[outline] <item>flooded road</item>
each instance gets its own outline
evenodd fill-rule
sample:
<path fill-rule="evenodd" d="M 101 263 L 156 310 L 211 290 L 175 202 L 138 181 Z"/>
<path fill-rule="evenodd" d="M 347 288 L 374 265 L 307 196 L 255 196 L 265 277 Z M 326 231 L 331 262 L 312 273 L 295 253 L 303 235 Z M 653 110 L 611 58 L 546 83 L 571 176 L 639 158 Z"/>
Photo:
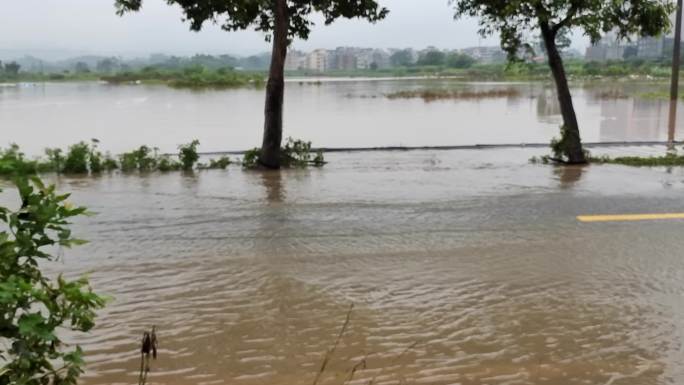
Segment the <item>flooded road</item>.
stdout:
<path fill-rule="evenodd" d="M 139 364 L 138 341 L 143 330 L 157 324 L 161 350 L 148 379 L 155 384 L 312 384 L 327 350 L 334 344 L 352 302 L 351 321 L 319 383 L 343 385 L 353 372 L 352 384 L 671 384 L 684 383 L 684 309 L 682 305 L 684 289 L 684 221 L 586 224 L 577 222 L 576 215 L 683 211 L 684 170 L 611 166 L 564 168 L 527 164 L 527 160 L 545 149 L 516 149 L 351 153 L 328 154 L 329 165 L 322 169 L 248 173 L 234 166 L 225 171 L 58 179 L 60 190 L 74 192 L 72 201 L 88 206 L 98 215 L 78 220 L 74 232 L 92 243 L 66 252 L 63 263 L 50 267 L 72 276 L 88 273 L 96 290 L 114 298 L 100 316 L 93 334 L 78 339 L 87 349 L 88 370 L 82 382 L 87 385 L 136 383 Z M 594 149 L 595 154 L 662 152 L 660 148 Z"/>
<path fill-rule="evenodd" d="M 451 80 L 326 80 L 320 83 L 291 79 L 286 86 L 285 135 L 312 141 L 315 146 L 326 147 L 428 146 L 517 143 L 547 143 L 558 134 L 561 118 L 553 88 L 549 83 L 476 83 Z M 61 84 L 27 84 L 16 87 L 0 87 L 0 130 L 11 133 L 4 141 L 14 141 L 31 155 L 41 154 L 46 145 L 65 147 L 81 140 L 100 139 L 103 149 L 117 154 L 145 144 L 159 147 L 164 152 L 175 152 L 178 145 L 196 138 L 201 141 L 201 151 L 245 150 L 261 143 L 264 91 L 259 89 L 243 89 L 219 91 L 200 91 L 176 90 L 163 86 L 130 85 L 117 86 L 95 83 L 65 83 Z M 665 84 L 601 81 L 574 85 L 572 91 L 583 137 L 586 142 L 613 141 L 655 141 L 667 139 L 668 101 L 643 98 L 639 94 L 668 90 Z M 478 93 L 489 90 L 515 90 L 510 96 L 475 100 L 442 100 L 427 103 L 420 98 L 389 100 L 386 95 L 402 91 L 444 89 Z M 684 122 L 680 122 L 678 133 L 684 129 Z"/>

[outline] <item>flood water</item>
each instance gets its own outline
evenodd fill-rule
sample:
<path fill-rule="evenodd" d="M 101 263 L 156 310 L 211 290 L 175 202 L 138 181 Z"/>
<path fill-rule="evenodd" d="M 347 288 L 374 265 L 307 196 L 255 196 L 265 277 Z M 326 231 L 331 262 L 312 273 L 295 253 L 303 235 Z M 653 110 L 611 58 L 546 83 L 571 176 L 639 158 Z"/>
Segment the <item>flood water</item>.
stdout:
<path fill-rule="evenodd" d="M 545 143 L 558 134 L 561 118 L 553 88 L 547 83 L 466 83 L 453 80 L 341 80 L 318 83 L 293 79 L 286 86 L 285 135 L 312 141 L 316 147 L 336 147 L 426 146 L 519 143 Z M 45 146 L 66 146 L 81 140 L 100 139 L 103 148 L 117 154 L 145 144 L 156 146 L 165 152 L 175 152 L 179 144 L 199 138 L 202 151 L 246 150 L 261 144 L 264 91 L 259 89 L 212 91 L 175 90 L 164 86 L 147 86 L 143 85 L 113 86 L 97 83 L 27 84 L 16 87 L 0 87 L 0 127 L 5 142 L 14 141 L 31 154 L 41 154 Z M 630 95 L 668 89 L 665 84 L 600 82 L 573 86 L 575 104 L 584 140 L 589 142 L 610 141 L 654 141 L 667 139 L 668 101 L 635 98 Z M 519 92 L 514 96 L 476 100 L 446 100 L 427 103 L 420 99 L 389 100 L 384 96 L 393 92 L 422 89 L 448 89 L 478 91 L 494 89 L 511 89 Z M 680 121 L 678 132 L 684 130 L 684 122 Z M 615 99 L 604 94 L 622 96 Z"/>
<path fill-rule="evenodd" d="M 331 153 L 324 169 L 254 172 L 234 166 L 224 171 L 135 175 L 115 174 L 90 178 L 51 177 L 61 191 L 74 192 L 71 201 L 89 207 L 97 215 L 78 219 L 73 232 L 92 243 L 65 252 L 62 261 L 48 268 L 72 277 L 88 274 L 96 291 L 112 297 L 91 334 L 75 338 L 87 351 L 88 368 L 83 385 L 137 384 L 140 334 L 146 329 L 157 326 L 161 348 L 148 379 L 152 384 L 204 384 L 289 385 L 312 384 L 328 349 L 334 345 L 352 303 L 351 320 L 319 382 L 323 384 L 604 384 L 608 385 L 681 384 L 684 380 L 684 306 L 683 221 L 594 224 L 577 223 L 576 215 L 682 211 L 683 169 L 606 166 L 557 168 L 527 163 L 530 157 L 546 153 L 546 149 L 511 148 L 480 150 Z M 220 94 L 254 112 L 261 97 L 246 90 L 223 93 L 189 93 L 145 87 L 108 88 L 98 85 L 49 85 L 41 89 L 2 90 L 0 127 L 25 122 L 7 138 L 22 144 L 39 133 L 49 145 L 97 135 L 113 149 L 148 142 L 173 146 L 187 135 L 182 125 L 204 121 L 192 134 L 242 137 L 248 129 L 212 130 L 222 121 L 247 121 L 247 111 L 232 113 L 219 109 Z M 328 145 L 385 145 L 414 135 L 421 140 L 403 144 L 455 144 L 498 139 L 541 141 L 553 136 L 558 122 L 552 108 L 533 97 L 473 102 L 390 101 L 379 98 L 334 97 L 350 93 L 345 84 L 290 86 L 288 117 L 296 122 L 307 122 L 295 98 L 309 106 L 312 120 L 328 120 L 328 125 L 309 123 L 294 134 Z M 580 97 L 577 109 L 599 119 L 584 130 L 587 140 L 661 139 L 664 128 L 602 129 L 603 123 L 634 119 L 657 123 L 656 113 L 641 113 L 636 100 L 593 101 Z M 594 148 L 596 154 L 662 154 L 660 147 Z M 62 105 L 54 104 L 64 94 L 90 96 L 76 103 L 94 103 L 80 115 L 67 97 Z M 101 122 L 96 135 L 77 123 L 81 118 Z M 0 204 L 18 204 L 10 188 L 0 195 Z M 622 105 L 631 105 L 632 117 L 616 117 Z M 56 122 L 49 131 L 33 125 L 39 120 Z M 170 112 L 148 107 L 165 105 L 158 98 L 168 98 Z M 373 121 L 382 122 L 377 131 L 359 126 Z M 149 95 L 137 106 L 130 95 Z M 53 114 L 30 114 L 29 105 Z M 389 87 L 382 82 L 363 84 L 369 88 Z M 235 149 L 253 144 L 243 137 Z M 545 92 L 542 85 L 519 85 L 536 90 Z M 206 101 L 208 111 L 185 112 L 197 109 Z M 106 105 L 130 114 L 107 112 Z M 599 118 L 610 103 L 616 108 Z M 479 126 L 467 130 L 462 122 Z M 390 109 L 403 117 L 393 119 Z M 496 113 L 483 113 L 489 105 Z"/>

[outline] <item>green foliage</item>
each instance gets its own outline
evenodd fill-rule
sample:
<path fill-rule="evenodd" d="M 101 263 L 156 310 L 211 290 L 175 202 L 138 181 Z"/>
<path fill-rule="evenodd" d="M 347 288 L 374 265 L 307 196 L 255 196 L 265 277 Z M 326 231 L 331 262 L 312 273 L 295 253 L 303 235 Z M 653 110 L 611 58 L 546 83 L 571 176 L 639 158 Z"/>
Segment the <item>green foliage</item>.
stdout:
<path fill-rule="evenodd" d="M 309 165 L 312 159 L 311 152 L 311 142 L 306 142 L 302 140 L 296 140 L 290 137 L 288 137 L 285 144 L 281 150 L 282 165 L 286 167 L 305 167 Z"/>
<path fill-rule="evenodd" d="M 98 149 L 99 140 L 93 138 L 90 145 L 84 142 L 80 142 L 69 147 L 66 157 L 62 161 L 60 149 L 46 149 L 46 153 L 53 167 L 53 171 L 60 173 L 71 174 L 85 174 L 89 173 L 97 174 L 106 171 L 110 171 L 117 168 L 115 161 L 108 156 L 106 159 Z"/>
<path fill-rule="evenodd" d="M 243 167 L 248 168 L 254 168 L 258 167 L 259 163 L 260 149 L 258 148 L 254 148 L 250 150 L 249 150 L 244 153 L 242 163 Z"/>
<path fill-rule="evenodd" d="M 45 148 L 45 155 L 47 156 L 49 164 L 52 165 L 52 171 L 60 172 L 64 168 L 65 160 L 62 149 L 58 148 Z"/>
<path fill-rule="evenodd" d="M 0 61 L 0 80 L 5 79 L 12 80 L 16 80 L 19 76 L 19 72 L 21 68 L 19 64 L 15 62 L 11 62 L 3 65 Z"/>
<path fill-rule="evenodd" d="M 179 146 L 179 159 L 181 163 L 183 170 L 187 171 L 192 170 L 195 164 L 199 159 L 199 155 L 197 149 L 200 143 L 198 140 L 194 140 L 190 143 Z"/>
<path fill-rule="evenodd" d="M 119 164 L 118 164 L 117 160 L 112 157 L 111 154 L 107 153 L 104 158 L 102 164 L 103 169 L 108 172 L 114 171 L 115 170 L 119 168 Z"/>
<path fill-rule="evenodd" d="M 635 156 L 627 157 L 619 157 L 611 158 L 606 156 L 600 157 L 590 157 L 589 160 L 591 163 L 604 164 L 617 164 L 636 167 L 663 167 L 684 166 L 684 156 L 673 153 L 669 153 L 664 156 L 640 157 Z"/>
<path fill-rule="evenodd" d="M 167 155 L 157 158 L 157 169 L 162 172 L 177 171 L 182 169 L 182 164 L 172 159 Z"/>
<path fill-rule="evenodd" d="M 425 66 L 443 66 L 446 62 L 446 54 L 440 51 L 436 50 L 431 50 L 426 53 L 419 58 L 417 64 Z"/>
<path fill-rule="evenodd" d="M 29 385 L 58 384 L 76 384 L 84 365 L 82 350 L 78 346 L 69 347 L 59 337 L 57 329 L 65 329 L 77 332 L 88 332 L 94 325 L 95 311 L 106 304 L 103 298 L 93 293 L 86 278 L 69 281 L 60 276 L 53 280 L 43 274 L 38 263 L 58 260 L 45 249 L 76 246 L 84 242 L 72 237 L 68 220 L 85 213 L 86 209 L 81 207 L 72 207 L 65 201 L 70 195 L 57 195 L 54 186 L 45 187 L 39 179 L 20 178 L 16 181 L 23 207 L 16 211 L 0 206 L 0 219 L 6 230 L 0 231 L 0 338 L 6 342 L 7 349 L 0 352 L 0 385 L 18 384 Z"/>
<path fill-rule="evenodd" d="M 230 158 L 226 156 L 223 156 L 217 159 L 210 159 L 209 164 L 200 166 L 199 168 L 204 169 L 226 169 L 232 162 Z"/>
<path fill-rule="evenodd" d="M 180 6 L 184 13 L 184 19 L 190 23 L 190 28 L 196 31 L 200 30 L 205 22 L 219 24 L 225 31 L 232 31 L 243 30 L 253 26 L 256 30 L 266 32 L 268 41 L 275 25 L 274 1 L 233 0 L 215 1 L 205 1 L 167 0 L 167 4 Z M 375 0 L 328 0 L 324 1 L 302 0 L 288 1 L 289 24 L 288 36 L 291 40 L 295 38 L 307 39 L 314 22 L 309 19 L 311 12 L 317 12 L 322 14 L 325 24 L 330 24 L 339 18 L 362 18 L 374 23 L 384 18 L 388 13 L 387 9 L 380 7 Z M 116 0 L 117 13 L 121 15 L 126 12 L 140 10 L 143 0 Z"/>
<path fill-rule="evenodd" d="M 12 143 L 8 149 L 0 149 L 0 175 L 7 176 L 36 174 L 38 167 L 38 162 L 26 159 L 24 154 L 20 150 L 19 146 Z"/>
<path fill-rule="evenodd" d="M 230 68 L 209 69 L 201 65 L 191 65 L 191 66 L 174 69 L 166 69 L 158 67 L 146 67 L 139 71 L 131 72 L 124 72 L 112 75 L 101 76 L 101 79 L 113 84 L 143 82 L 144 83 L 161 83 L 177 88 L 186 88 L 197 89 L 208 88 L 221 89 L 254 86 L 259 87 L 264 84 L 264 78 L 263 74 L 238 72 Z"/>
<path fill-rule="evenodd" d="M 98 149 L 99 140 L 95 139 L 90 140 L 92 143 L 88 153 L 89 159 L 89 168 L 91 173 L 96 174 L 100 173 L 105 170 L 104 160 L 102 153 Z"/>
<path fill-rule="evenodd" d="M 564 162 L 570 157 L 571 147 L 573 143 L 572 134 L 565 126 L 560 126 L 560 138 L 553 138 L 550 144 L 551 149 L 554 157 L 549 159 L 558 162 Z M 591 155 L 586 151 L 584 151 L 585 157 L 588 159 Z"/>
<path fill-rule="evenodd" d="M 396 52 L 391 55 L 390 60 L 391 64 L 396 67 L 406 67 L 412 65 L 414 61 L 413 55 L 411 49 L 401 50 Z"/>
<path fill-rule="evenodd" d="M 127 172 L 138 171 L 145 172 L 154 170 L 157 164 L 157 158 L 152 154 L 152 150 L 147 146 L 143 145 L 137 149 L 120 155 L 120 166 L 122 171 Z"/>
<path fill-rule="evenodd" d="M 88 174 L 88 163 L 90 151 L 90 146 L 84 142 L 80 142 L 69 147 L 64 164 L 63 172 L 69 174 Z"/>
<path fill-rule="evenodd" d="M 476 60 L 470 56 L 465 54 L 457 53 L 451 53 L 446 58 L 446 66 L 453 68 L 469 68 L 473 66 L 476 62 Z"/>

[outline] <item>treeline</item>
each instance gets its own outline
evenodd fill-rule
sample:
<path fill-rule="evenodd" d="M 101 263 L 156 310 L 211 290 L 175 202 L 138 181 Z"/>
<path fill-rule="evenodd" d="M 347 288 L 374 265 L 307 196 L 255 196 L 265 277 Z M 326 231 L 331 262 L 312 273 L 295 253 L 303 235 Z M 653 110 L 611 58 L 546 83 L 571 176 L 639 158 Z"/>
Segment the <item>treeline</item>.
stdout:
<path fill-rule="evenodd" d="M 15 143 L 4 149 L 0 148 L 0 176 L 36 175 L 46 173 L 81 175 L 88 174 L 95 175 L 119 170 L 124 173 L 139 172 L 160 172 L 225 169 L 233 163 L 246 168 L 257 168 L 259 149 L 253 149 L 245 152 L 242 159 L 232 159 L 226 156 L 210 159 L 205 163 L 201 163 L 198 150 L 200 142 L 196 140 L 179 146 L 177 155 L 160 154 L 158 148 L 144 145 L 130 151 L 114 156 L 109 153 L 103 153 L 99 148 L 99 140 L 93 139 L 88 143 L 83 141 L 70 146 L 65 150 L 58 148 L 46 148 L 43 157 L 28 158 Z M 301 168 L 311 166 L 320 167 L 326 163 L 322 152 L 313 152 L 310 142 L 288 138 L 281 151 L 283 165 Z"/>
<path fill-rule="evenodd" d="M 5 79 L 16 79 L 19 75 L 21 67 L 22 66 L 15 62 L 6 63 L 6 64 L 0 61 L 0 80 Z"/>

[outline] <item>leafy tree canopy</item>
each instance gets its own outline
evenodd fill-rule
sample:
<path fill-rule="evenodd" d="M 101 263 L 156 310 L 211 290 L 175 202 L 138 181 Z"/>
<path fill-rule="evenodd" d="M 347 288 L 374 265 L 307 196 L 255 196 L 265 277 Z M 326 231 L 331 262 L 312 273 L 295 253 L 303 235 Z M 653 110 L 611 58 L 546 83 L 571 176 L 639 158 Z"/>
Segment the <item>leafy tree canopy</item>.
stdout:
<path fill-rule="evenodd" d="M 243 30 L 253 26 L 257 30 L 267 33 L 267 41 L 271 38 L 270 33 L 274 30 L 275 8 L 275 1 L 271 0 L 166 0 L 169 5 L 179 5 L 183 10 L 185 16 L 184 20 L 189 22 L 192 30 L 199 31 L 205 22 L 210 22 L 220 25 L 222 29 L 229 31 Z M 340 17 L 347 18 L 362 18 L 372 22 L 378 21 L 384 18 L 389 11 L 385 8 L 381 8 L 375 0 L 287 0 L 288 12 L 290 20 L 288 34 L 290 39 L 296 38 L 307 39 L 314 23 L 307 17 L 313 12 L 320 12 L 324 17 L 326 26 L 330 24 Z M 117 13 L 121 15 L 128 11 L 136 11 L 141 8 L 143 0 L 116 0 Z"/>
<path fill-rule="evenodd" d="M 483 36 L 489 36 L 496 32 L 500 34 L 502 47 L 512 59 L 523 46 L 534 30 L 544 26 L 555 36 L 563 29 L 579 29 L 595 43 L 600 40 L 601 35 L 610 31 L 615 31 L 620 39 L 629 39 L 634 35 L 655 36 L 670 29 L 669 15 L 676 9 L 671 0 L 503 0 L 451 0 L 456 10 L 456 17 L 470 16 L 479 18 L 479 33 Z"/>
<path fill-rule="evenodd" d="M 410 49 L 405 49 L 396 52 L 392 54 L 390 58 L 390 62 L 395 66 L 408 66 L 413 64 L 413 55 Z"/>
<path fill-rule="evenodd" d="M 432 65 L 436 66 L 444 64 L 446 59 L 446 54 L 440 51 L 435 50 L 431 50 L 426 53 L 419 58 L 418 63 L 420 65 Z"/>

